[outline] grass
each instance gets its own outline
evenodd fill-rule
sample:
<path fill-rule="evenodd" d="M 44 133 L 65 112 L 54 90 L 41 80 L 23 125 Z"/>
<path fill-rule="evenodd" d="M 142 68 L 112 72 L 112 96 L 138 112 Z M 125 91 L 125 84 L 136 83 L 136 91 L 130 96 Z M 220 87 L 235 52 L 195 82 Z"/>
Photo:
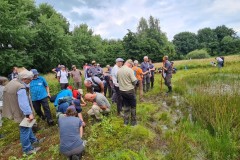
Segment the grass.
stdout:
<path fill-rule="evenodd" d="M 90 106 L 83 108 L 83 116 L 88 125 L 85 127 L 83 139 L 88 140 L 86 151 L 83 159 L 86 160 L 98 159 L 103 160 L 156 160 L 165 159 L 169 160 L 194 159 L 211 159 L 215 160 L 220 159 L 238 159 L 239 155 L 239 135 L 240 129 L 238 121 L 240 114 L 239 104 L 240 104 L 239 93 L 240 81 L 240 55 L 234 55 L 225 57 L 225 67 L 220 70 L 216 67 L 210 66 L 210 62 L 214 60 L 213 58 L 201 60 L 196 60 L 176 61 L 175 66 L 179 69 L 177 73 L 172 76 L 174 94 L 170 96 L 165 96 L 166 87 L 163 85 L 161 90 L 161 79 L 159 74 L 156 74 L 155 85 L 154 89 L 144 95 L 145 101 L 144 103 L 137 102 L 137 113 L 138 125 L 134 127 L 123 125 L 123 119 L 116 114 L 116 105 L 112 105 L 111 113 L 108 117 L 104 117 L 102 122 L 92 124 L 92 120 L 86 114 Z M 42 148 L 36 155 L 28 156 L 22 156 L 21 147 L 19 141 L 19 132 L 18 125 L 9 120 L 4 119 L 3 127 L 0 130 L 6 137 L 0 140 L 0 159 L 7 160 L 24 159 L 67 159 L 59 153 L 59 134 L 57 126 L 49 127 L 45 123 L 37 119 L 40 129 L 36 135 L 39 137 L 47 137 L 46 141 L 42 144 Z M 59 86 L 53 74 L 44 75 L 49 83 L 52 96 L 59 90 Z M 55 115 L 55 108 L 51 103 L 51 108 L 53 116 Z M 158 68 L 162 64 L 156 64 Z M 184 69 L 187 63 L 188 69 Z"/>

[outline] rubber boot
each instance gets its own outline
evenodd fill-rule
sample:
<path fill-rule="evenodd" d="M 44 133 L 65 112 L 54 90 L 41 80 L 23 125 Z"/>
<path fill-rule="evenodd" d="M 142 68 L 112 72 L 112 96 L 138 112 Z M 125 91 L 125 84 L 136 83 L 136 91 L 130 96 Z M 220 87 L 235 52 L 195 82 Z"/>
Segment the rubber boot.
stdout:
<path fill-rule="evenodd" d="M 148 92 L 150 88 L 150 83 L 147 83 L 147 84 L 146 88 L 147 87 L 146 91 Z"/>
<path fill-rule="evenodd" d="M 146 84 L 143 84 L 143 88 L 144 94 L 147 90 L 146 87 Z"/>
<path fill-rule="evenodd" d="M 172 91 L 172 86 L 168 86 L 168 92 L 166 93 L 171 93 Z"/>

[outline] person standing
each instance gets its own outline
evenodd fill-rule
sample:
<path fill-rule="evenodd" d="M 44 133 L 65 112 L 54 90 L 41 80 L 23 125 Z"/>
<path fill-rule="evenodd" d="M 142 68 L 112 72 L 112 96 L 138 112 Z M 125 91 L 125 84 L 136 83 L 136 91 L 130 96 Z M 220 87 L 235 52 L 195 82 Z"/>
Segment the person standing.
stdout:
<path fill-rule="evenodd" d="M 57 74 L 61 69 L 61 65 L 59 63 L 57 67 L 52 69 L 52 72 L 56 73 L 55 74 L 55 78 L 57 78 Z"/>
<path fill-rule="evenodd" d="M 97 75 L 99 72 L 99 67 L 97 65 L 96 61 L 92 61 L 92 65 L 88 70 L 88 77 L 91 77 Z"/>
<path fill-rule="evenodd" d="M 167 93 L 171 93 L 172 91 L 172 86 L 171 82 L 172 74 L 172 66 L 170 62 L 168 60 L 168 56 L 164 56 L 163 61 L 164 61 L 163 64 L 164 64 L 163 67 L 163 72 L 165 75 L 164 79 L 165 83 L 165 84 L 168 88 L 168 89 Z"/>
<path fill-rule="evenodd" d="M 123 99 L 123 103 L 124 105 L 123 109 L 124 113 L 124 124 L 127 125 L 129 124 L 129 118 L 131 113 L 131 125 L 134 126 L 137 124 L 136 117 L 136 96 L 134 88 L 137 83 L 137 79 L 134 74 L 134 71 L 132 70 L 133 64 L 132 60 L 130 59 L 126 61 L 123 67 L 121 67 L 117 73 L 117 79 L 119 84 L 119 88 L 121 95 Z"/>
<path fill-rule="evenodd" d="M 51 97 L 48 84 L 47 83 L 44 77 L 40 76 L 39 75 L 38 71 L 36 69 L 32 69 L 31 72 L 32 72 L 34 76 L 33 79 L 30 83 L 30 90 L 33 107 L 37 115 L 43 120 L 45 120 L 47 117 L 47 121 L 48 125 L 52 125 L 54 124 L 54 120 L 53 122 L 52 117 L 48 101 L 48 97 Z M 42 111 L 41 106 L 43 107 L 44 113 L 44 115 Z"/>
<path fill-rule="evenodd" d="M 136 86 L 135 87 L 135 93 L 137 93 L 137 89 L 139 88 L 139 99 L 142 103 L 143 99 L 143 83 L 142 85 L 143 74 L 142 69 L 138 67 L 138 62 L 136 59 L 134 62 L 134 67 L 132 69 L 134 70 L 136 78 L 137 78 L 138 82 Z"/>
<path fill-rule="evenodd" d="M 150 70 L 149 66 L 148 57 L 146 56 L 144 56 L 144 62 L 141 63 L 141 68 L 143 72 L 143 90 L 144 92 L 148 92 L 150 88 L 150 73 L 149 68 Z"/>
<path fill-rule="evenodd" d="M 154 78 L 155 74 L 154 76 L 155 68 L 153 64 L 151 59 L 149 59 L 149 63 L 150 77 L 151 89 L 153 89 L 154 85 Z"/>
<path fill-rule="evenodd" d="M 82 74 L 80 70 L 76 68 L 76 65 L 72 65 L 72 68 L 71 75 L 73 79 L 74 83 L 74 88 L 77 89 L 81 89 L 82 87 Z"/>
<path fill-rule="evenodd" d="M 3 98 L 3 117 L 10 118 L 8 119 L 12 119 L 16 122 L 19 123 L 25 118 L 29 119 L 27 120 L 31 122 L 34 118 L 33 112 L 32 110 L 31 99 L 29 94 L 29 90 L 28 86 L 31 81 L 33 77 L 33 73 L 31 71 L 25 70 L 18 74 L 18 79 L 10 81 L 5 87 L 4 89 Z M 33 133 L 32 128 L 30 127 L 26 127 L 20 126 L 20 140 L 22 147 L 23 152 L 27 154 L 32 154 L 37 151 L 41 149 L 39 147 L 33 148 L 32 144 L 40 143 L 42 141 L 37 139 Z"/>
<path fill-rule="evenodd" d="M 8 75 L 8 80 L 11 81 L 12 79 L 16 79 L 18 75 L 17 68 L 18 67 L 13 67 L 12 72 L 12 73 Z"/>
<path fill-rule="evenodd" d="M 117 114 L 120 115 L 122 110 L 123 102 L 122 97 L 120 93 L 119 86 L 117 78 L 117 74 L 118 70 L 122 67 L 124 60 L 121 58 L 117 58 L 116 61 L 116 63 L 112 69 L 111 74 L 112 79 L 114 87 L 112 98 L 112 101 L 115 101 L 116 99 L 117 107 Z"/>
<path fill-rule="evenodd" d="M 61 70 L 57 73 L 57 77 L 60 84 L 61 90 L 66 89 L 68 86 L 68 71 L 67 73 L 66 69 L 64 65 L 61 65 Z"/>

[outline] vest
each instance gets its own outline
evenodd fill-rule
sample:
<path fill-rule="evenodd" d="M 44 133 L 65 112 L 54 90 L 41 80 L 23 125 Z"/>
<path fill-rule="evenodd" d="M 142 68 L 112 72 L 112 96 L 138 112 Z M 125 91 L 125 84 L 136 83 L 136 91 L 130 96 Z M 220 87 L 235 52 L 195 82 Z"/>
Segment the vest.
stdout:
<path fill-rule="evenodd" d="M 19 106 L 18 102 L 18 98 L 17 93 L 20 89 L 25 89 L 27 88 L 23 85 L 25 84 L 20 83 L 19 80 L 12 80 L 5 86 L 3 94 L 3 109 L 2 113 L 3 117 L 10 118 L 8 119 L 13 119 L 15 122 L 20 123 L 23 119 L 25 117 Z M 27 93 L 30 105 L 31 106 L 32 106 L 31 103 L 29 93 L 28 91 Z"/>

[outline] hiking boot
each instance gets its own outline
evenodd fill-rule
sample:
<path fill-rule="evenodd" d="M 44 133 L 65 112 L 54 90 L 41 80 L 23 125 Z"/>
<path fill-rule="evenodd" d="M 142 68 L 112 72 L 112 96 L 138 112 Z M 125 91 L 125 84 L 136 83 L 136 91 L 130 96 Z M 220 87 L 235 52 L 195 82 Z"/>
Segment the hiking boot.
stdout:
<path fill-rule="evenodd" d="M 37 148 L 34 148 L 31 150 L 27 152 L 26 151 L 26 155 L 30 155 L 34 153 L 35 153 L 41 149 L 40 147 L 35 147 Z"/>
<path fill-rule="evenodd" d="M 137 122 L 136 121 L 132 121 L 131 124 L 131 126 L 136 126 L 137 124 Z"/>
<path fill-rule="evenodd" d="M 36 147 L 42 143 L 46 138 L 47 137 L 44 137 L 42 138 L 37 141 L 32 143 L 32 146 L 35 147 Z"/>
<path fill-rule="evenodd" d="M 79 156 L 75 155 L 74 154 L 71 158 L 71 160 L 79 160 Z"/>
<path fill-rule="evenodd" d="M 47 121 L 47 122 L 49 126 L 53 126 L 54 125 L 54 121 L 51 119 Z"/>

